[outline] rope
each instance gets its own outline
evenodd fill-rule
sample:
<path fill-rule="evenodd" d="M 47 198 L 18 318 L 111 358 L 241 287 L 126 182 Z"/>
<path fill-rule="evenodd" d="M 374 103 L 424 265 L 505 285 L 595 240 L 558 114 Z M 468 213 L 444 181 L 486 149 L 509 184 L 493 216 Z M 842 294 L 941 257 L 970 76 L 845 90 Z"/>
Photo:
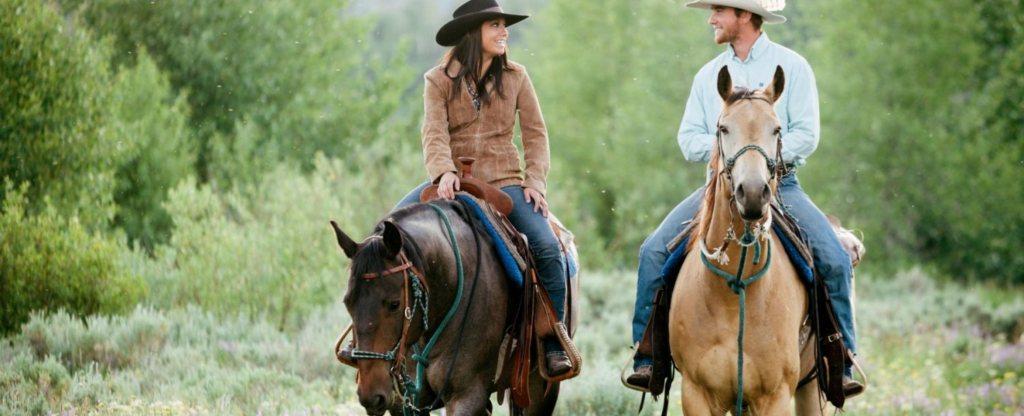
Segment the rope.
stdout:
<path fill-rule="evenodd" d="M 481 250 L 480 237 L 479 233 L 474 231 L 474 238 L 477 257 L 474 275 L 474 280 L 467 303 L 466 312 L 463 317 L 456 343 L 454 354 L 443 384 L 438 390 L 434 401 L 429 407 L 424 409 L 429 411 L 435 409 L 440 404 L 445 391 L 450 384 L 451 379 L 457 359 L 461 350 L 464 332 L 466 327 L 479 280 L 479 275 L 483 254 Z"/>
<path fill-rule="evenodd" d="M 463 291 L 464 274 L 460 250 L 449 219 L 442 209 L 433 204 L 428 204 L 437 213 L 444 223 L 453 248 L 453 252 L 456 260 L 458 280 L 456 296 L 451 308 L 438 326 L 433 335 L 421 352 L 417 352 L 417 348 L 414 346 L 412 358 L 417 364 L 415 383 L 407 383 L 406 394 L 412 404 L 418 403 L 418 396 L 421 392 L 424 382 L 425 371 L 429 364 L 427 357 L 460 304 Z M 410 414 L 409 407 L 408 403 L 403 413 Z"/>
<path fill-rule="evenodd" d="M 733 276 L 711 264 L 702 249 L 701 257 L 705 267 L 722 277 L 725 278 L 729 288 L 740 297 L 739 331 L 737 340 L 738 348 L 738 394 L 735 415 L 742 415 L 743 393 L 743 343 L 745 328 L 745 288 L 765 275 L 769 268 L 771 260 L 771 243 L 769 239 L 765 265 L 761 271 L 746 279 L 742 279 L 747 254 L 749 246 L 742 246 L 740 261 L 737 273 Z M 740 241 L 750 241 L 755 238 L 750 232 L 750 226 L 747 222 L 746 231 Z M 757 264 L 757 259 L 760 254 L 760 244 L 756 245 L 754 264 Z"/>
<path fill-rule="evenodd" d="M 745 152 L 749 150 L 755 150 L 762 154 L 766 160 L 769 170 L 774 172 L 776 164 L 767 154 L 764 149 L 759 146 L 754 144 L 750 144 L 745 146 L 738 151 L 731 157 L 726 160 L 726 170 L 731 171 L 737 159 Z"/>

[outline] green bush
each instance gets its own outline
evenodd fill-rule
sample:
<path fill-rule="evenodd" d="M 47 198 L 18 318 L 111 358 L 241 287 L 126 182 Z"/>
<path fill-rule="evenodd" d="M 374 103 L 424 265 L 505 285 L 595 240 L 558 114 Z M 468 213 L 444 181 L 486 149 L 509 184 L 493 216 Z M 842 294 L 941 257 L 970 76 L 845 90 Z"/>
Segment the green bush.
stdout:
<path fill-rule="evenodd" d="M 86 31 L 66 26 L 63 18 L 43 1 L 0 0 L 0 146 L 0 178 L 8 178 L 15 183 L 29 182 L 35 185 L 26 194 L 32 205 L 25 208 L 32 212 L 43 209 L 43 195 L 50 196 L 52 204 L 61 212 L 75 217 L 88 226 L 106 223 L 113 215 L 112 193 L 114 185 L 114 170 L 124 154 L 118 140 L 104 124 L 110 108 L 108 62 L 110 58 L 109 44 L 91 41 Z M 6 189 L 0 189 L 0 201 L 6 198 Z"/>
<path fill-rule="evenodd" d="M 114 314 L 130 309 L 147 291 L 144 282 L 120 264 L 121 244 L 117 241 L 88 231 L 76 218 L 66 219 L 49 206 L 37 215 L 27 214 L 26 184 L 16 191 L 8 181 L 5 188 L 6 197 L 0 218 L 0 284 L 0 334 L 18 330 L 19 326 L 28 320 L 30 311 L 36 310 L 53 311 L 61 308 L 78 317 L 96 314 Z"/>
<path fill-rule="evenodd" d="M 353 235 L 364 235 L 417 183 L 404 178 L 425 177 L 420 166 L 413 164 L 400 165 L 388 162 L 390 158 L 411 159 L 418 157 L 408 148 L 397 148 L 375 145 L 360 150 L 361 163 L 347 163 L 320 155 L 314 162 L 314 171 L 305 176 L 298 168 L 281 165 L 265 173 L 256 184 L 236 187 L 222 194 L 215 193 L 213 185 L 197 185 L 194 180 L 185 181 L 171 191 L 166 207 L 174 223 L 174 234 L 168 244 L 156 246 L 153 260 L 140 251 L 129 255 L 130 266 L 145 278 L 152 290 L 151 304 L 161 307 L 177 307 L 193 304 L 224 317 L 244 312 L 249 317 L 264 317 L 284 329 L 297 324 L 315 306 L 325 304 L 343 293 L 346 280 L 339 259 L 345 258 L 336 244 L 329 220 L 335 219 Z"/>

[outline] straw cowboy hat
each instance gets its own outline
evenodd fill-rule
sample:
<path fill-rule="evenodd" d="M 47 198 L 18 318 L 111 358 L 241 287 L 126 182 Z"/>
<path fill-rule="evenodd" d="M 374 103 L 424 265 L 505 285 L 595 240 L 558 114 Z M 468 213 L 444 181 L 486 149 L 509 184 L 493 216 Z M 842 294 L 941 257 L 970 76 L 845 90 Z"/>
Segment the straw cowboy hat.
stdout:
<path fill-rule="evenodd" d="M 687 7 L 703 9 L 711 9 L 715 6 L 725 6 L 747 11 L 761 16 L 765 24 L 778 24 L 787 21 L 784 16 L 773 14 L 772 11 L 781 11 L 785 6 L 785 0 L 697 0 L 684 5 Z"/>
<path fill-rule="evenodd" d="M 453 46 L 458 43 L 462 36 L 470 30 L 479 26 L 485 21 L 498 18 L 504 18 L 506 28 L 529 17 L 528 15 L 505 14 L 495 0 L 469 0 L 453 12 L 453 19 L 440 28 L 436 35 L 435 41 L 442 46 Z"/>

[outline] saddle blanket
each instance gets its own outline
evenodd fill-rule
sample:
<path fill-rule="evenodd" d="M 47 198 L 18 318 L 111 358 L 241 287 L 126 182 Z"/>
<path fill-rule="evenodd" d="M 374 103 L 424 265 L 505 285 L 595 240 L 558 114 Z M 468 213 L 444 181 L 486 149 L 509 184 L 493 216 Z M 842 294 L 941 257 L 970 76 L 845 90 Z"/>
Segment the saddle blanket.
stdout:
<path fill-rule="evenodd" d="M 782 243 L 785 251 L 792 262 L 802 281 L 806 285 L 810 287 L 813 282 L 813 273 L 811 268 L 807 263 L 794 244 L 779 227 L 774 221 L 772 227 L 775 234 Z M 676 248 L 670 255 L 661 271 L 661 277 L 663 280 L 668 279 L 675 279 L 678 275 L 687 254 L 686 248 L 687 248 L 690 236 L 687 236 Z"/>
<path fill-rule="evenodd" d="M 523 286 L 523 278 L 525 270 L 525 262 L 515 249 L 510 249 L 511 239 L 501 228 L 493 226 L 496 219 L 492 219 L 489 214 L 493 215 L 494 211 L 489 209 L 485 211 L 482 207 L 482 201 L 471 195 L 463 193 L 457 193 L 458 198 L 464 202 L 483 223 L 488 234 L 493 240 L 500 259 L 514 287 L 520 290 Z M 567 248 L 573 244 L 574 236 L 549 211 L 549 221 L 553 229 L 557 230 L 556 235 L 560 240 L 562 251 L 562 262 L 567 272 L 567 280 L 578 273 L 578 260 L 574 258 Z"/>

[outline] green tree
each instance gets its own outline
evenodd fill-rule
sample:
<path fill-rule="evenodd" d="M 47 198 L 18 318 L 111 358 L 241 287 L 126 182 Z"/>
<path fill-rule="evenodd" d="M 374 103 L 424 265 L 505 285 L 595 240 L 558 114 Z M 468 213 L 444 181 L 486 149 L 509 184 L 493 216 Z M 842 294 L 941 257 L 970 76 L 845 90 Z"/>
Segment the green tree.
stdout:
<path fill-rule="evenodd" d="M 86 32 L 69 28 L 57 13 L 44 3 L 33 1 L 0 0 L 0 131 L 0 175 L 16 183 L 32 182 L 26 198 L 31 201 L 30 212 L 42 210 L 44 197 L 49 196 L 56 209 L 77 218 L 88 226 L 106 224 L 115 212 L 112 197 L 114 171 L 124 155 L 117 139 L 104 124 L 109 109 L 109 47 L 103 43 L 93 43 Z M 0 191 L 0 200 L 6 199 L 6 189 Z"/>
<path fill-rule="evenodd" d="M 167 80 L 143 50 L 139 52 L 135 67 L 122 69 L 114 78 L 111 91 L 114 133 L 127 149 L 127 158 L 117 169 L 115 199 L 118 209 L 114 225 L 123 228 L 129 236 L 152 248 L 155 243 L 167 241 L 172 225 L 170 218 L 161 204 L 166 200 L 168 191 L 193 172 L 195 149 L 189 141 L 190 131 L 187 126 L 188 109 L 185 95 L 173 96 Z"/>
<path fill-rule="evenodd" d="M 800 16 L 814 22 L 809 29 L 813 34 L 805 45 L 817 75 L 822 105 L 823 141 L 803 178 L 807 187 L 824 196 L 818 204 L 849 220 L 845 224 L 865 230 L 869 263 L 897 266 L 911 262 L 933 263 L 955 279 L 985 278 L 1020 282 L 1023 246 L 1019 236 L 1024 220 L 1024 211 L 1009 208 L 1024 204 L 1024 193 L 1020 185 L 1022 152 L 1018 133 L 1021 125 L 1020 80 L 1021 59 L 1012 52 L 1021 48 L 1019 17 L 1010 12 L 1013 1 L 984 1 L 972 8 L 956 7 L 959 1 L 909 1 L 883 5 L 848 1 L 804 5 Z M 956 19 L 949 19 L 947 11 L 954 8 L 964 12 Z"/>
<path fill-rule="evenodd" d="M 694 74 L 723 48 L 714 44 L 706 24 L 707 14 L 675 4 L 652 0 L 626 2 L 607 0 L 585 2 L 553 0 L 537 23 L 540 30 L 526 35 L 535 48 L 512 55 L 526 65 L 535 83 L 548 127 L 553 159 L 550 187 L 554 209 L 580 237 L 581 256 L 589 268 L 634 264 L 640 244 L 672 208 L 704 182 L 704 165 L 686 162 L 677 144 L 676 136 Z"/>
<path fill-rule="evenodd" d="M 280 0 L 255 3 L 239 0 L 148 2 L 119 0 L 100 2 L 66 2 L 66 6 L 79 12 L 88 26 L 100 34 L 112 36 L 118 52 L 113 61 L 132 63 L 143 46 L 168 77 L 175 91 L 187 91 L 191 122 L 199 148 L 199 175 L 206 180 L 214 177 L 216 164 L 211 155 L 214 137 L 219 137 L 221 147 L 233 153 L 237 150 L 234 141 L 239 126 L 251 125 L 253 160 L 296 160 L 309 167 L 317 150 L 330 156 L 349 157 L 360 145 L 376 140 L 380 128 L 391 121 L 409 76 L 400 52 L 392 61 L 372 54 L 369 45 L 370 19 L 344 17 L 345 1 L 322 0 L 295 2 Z"/>

